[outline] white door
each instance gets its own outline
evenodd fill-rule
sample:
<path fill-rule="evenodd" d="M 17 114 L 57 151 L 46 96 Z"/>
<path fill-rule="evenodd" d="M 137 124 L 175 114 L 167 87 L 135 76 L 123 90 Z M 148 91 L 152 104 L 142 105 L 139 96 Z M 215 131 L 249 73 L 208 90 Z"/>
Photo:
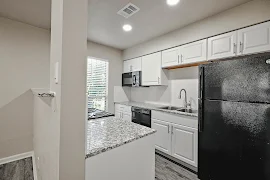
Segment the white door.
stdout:
<path fill-rule="evenodd" d="M 242 55 L 260 52 L 270 51 L 270 22 L 266 22 L 266 23 L 261 24 L 242 29 L 238 31 L 238 40 L 239 50 L 239 54 L 244 54 Z"/>
<path fill-rule="evenodd" d="M 208 39 L 208 60 L 219 59 L 235 56 L 237 53 L 237 31 L 232 32 L 228 33 L 213 37 Z"/>
<path fill-rule="evenodd" d="M 128 121 L 132 122 L 131 121 L 131 114 L 125 113 L 122 114 L 122 119 Z"/>
<path fill-rule="evenodd" d="M 198 149 L 197 151 L 198 145 L 198 130 L 184 126 L 178 125 L 173 124 L 172 127 L 172 156 L 181 160 L 193 166 L 197 167 L 197 155 Z"/>
<path fill-rule="evenodd" d="M 153 54 L 147 55 L 142 57 L 142 85 L 145 86 L 156 85 L 160 85 L 161 81 L 160 77 L 161 75 L 161 52 L 158 52 Z"/>
<path fill-rule="evenodd" d="M 123 62 L 123 73 L 126 73 L 131 72 L 131 60 L 127 60 Z"/>
<path fill-rule="evenodd" d="M 130 60 L 131 62 L 131 71 L 133 72 L 137 71 L 141 71 L 142 67 L 140 66 L 142 66 L 141 61 L 142 58 L 140 57 L 138 58 L 137 58 Z"/>
<path fill-rule="evenodd" d="M 199 41 L 196 42 L 181 46 L 180 49 L 180 59 L 181 63 L 186 64 L 194 63 L 204 61 L 208 60 L 207 59 L 207 39 Z"/>
<path fill-rule="evenodd" d="M 175 48 L 169 49 L 168 50 L 162 51 L 162 65 L 163 69 L 165 67 L 175 66 L 179 64 L 180 63 L 179 60 L 179 47 Z"/>
<path fill-rule="evenodd" d="M 170 124 L 168 122 L 160 121 L 161 120 L 152 119 L 152 128 L 158 131 L 155 134 L 155 145 L 156 149 L 160 150 L 161 151 L 170 155 L 171 153 L 171 141 Z"/>
<path fill-rule="evenodd" d="M 118 111 L 115 111 L 115 117 L 121 119 L 122 119 L 122 112 Z"/>

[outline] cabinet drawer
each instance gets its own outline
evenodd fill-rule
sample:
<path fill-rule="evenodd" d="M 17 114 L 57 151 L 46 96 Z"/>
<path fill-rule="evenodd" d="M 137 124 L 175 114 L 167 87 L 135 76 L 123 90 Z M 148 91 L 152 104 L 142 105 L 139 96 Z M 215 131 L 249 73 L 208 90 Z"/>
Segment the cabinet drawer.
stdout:
<path fill-rule="evenodd" d="M 177 115 L 169 113 L 158 111 L 152 111 L 152 118 L 164 121 L 171 123 L 177 124 L 193 128 L 198 129 L 198 117 L 194 117 L 182 115 Z"/>
<path fill-rule="evenodd" d="M 119 104 L 115 104 L 115 110 L 117 111 L 130 113 L 131 115 L 131 106 L 128 106 Z"/>

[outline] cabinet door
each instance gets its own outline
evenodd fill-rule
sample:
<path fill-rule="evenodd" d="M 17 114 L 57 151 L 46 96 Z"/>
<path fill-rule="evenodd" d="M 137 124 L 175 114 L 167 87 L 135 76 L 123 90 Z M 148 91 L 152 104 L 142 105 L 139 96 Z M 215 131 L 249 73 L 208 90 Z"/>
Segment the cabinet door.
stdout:
<path fill-rule="evenodd" d="M 206 61 L 207 59 L 207 39 L 203 40 L 188 44 L 180 47 L 180 59 L 182 64 L 187 64 L 194 63 L 202 61 Z"/>
<path fill-rule="evenodd" d="M 237 53 L 237 31 L 232 32 L 228 33 L 213 37 L 208 39 L 208 60 L 219 59 L 235 56 Z"/>
<path fill-rule="evenodd" d="M 156 85 L 160 85 L 161 83 L 161 52 L 157 52 L 159 53 L 156 53 L 148 55 L 142 57 L 142 85 L 145 86 Z"/>
<path fill-rule="evenodd" d="M 131 60 L 127 60 L 123 62 L 123 73 L 126 73 L 131 72 Z"/>
<path fill-rule="evenodd" d="M 266 23 L 261 24 L 242 29 L 238 31 L 238 40 L 239 50 L 239 54 L 244 54 L 242 55 L 260 52 L 270 51 L 270 22 L 266 22 Z"/>
<path fill-rule="evenodd" d="M 132 122 L 131 121 L 132 119 L 131 118 L 131 114 L 125 113 L 122 114 L 122 119 L 128 121 Z"/>
<path fill-rule="evenodd" d="M 130 60 L 131 62 L 130 66 L 131 64 L 131 70 L 132 72 L 137 71 L 141 71 L 142 70 L 141 57 L 138 57 L 140 58 L 137 58 Z"/>
<path fill-rule="evenodd" d="M 115 117 L 121 119 L 122 119 L 122 112 L 118 111 L 115 111 Z"/>
<path fill-rule="evenodd" d="M 169 49 L 168 50 L 162 51 L 162 67 L 166 67 L 175 66 L 179 64 L 179 47 L 175 48 Z"/>
<path fill-rule="evenodd" d="M 172 124 L 172 156 L 189 164 L 193 166 L 197 167 L 197 163 L 198 141 L 198 130 L 184 126 Z"/>
<path fill-rule="evenodd" d="M 171 153 L 171 141 L 170 124 L 168 122 L 160 121 L 161 120 L 152 119 L 152 128 L 158 131 L 156 132 L 155 137 L 155 145 L 156 149 L 160 150 L 161 151 L 170 155 Z"/>

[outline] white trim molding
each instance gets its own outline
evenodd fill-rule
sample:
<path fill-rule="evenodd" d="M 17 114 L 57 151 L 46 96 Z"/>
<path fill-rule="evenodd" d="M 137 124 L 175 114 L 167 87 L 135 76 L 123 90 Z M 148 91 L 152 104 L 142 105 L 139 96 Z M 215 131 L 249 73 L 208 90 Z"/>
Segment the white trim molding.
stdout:
<path fill-rule="evenodd" d="M 12 156 L 0 159 L 0 165 L 6 164 L 12 162 L 20 160 L 27 158 L 32 157 L 33 170 L 34 180 L 37 180 L 37 176 L 36 165 L 34 153 L 35 152 L 31 151 L 29 152 L 28 152 Z"/>

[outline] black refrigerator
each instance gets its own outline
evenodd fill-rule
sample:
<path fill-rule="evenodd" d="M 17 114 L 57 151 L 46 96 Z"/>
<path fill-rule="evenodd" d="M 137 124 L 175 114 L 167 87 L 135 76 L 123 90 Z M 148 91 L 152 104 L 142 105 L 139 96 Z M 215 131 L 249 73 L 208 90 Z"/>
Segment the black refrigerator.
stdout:
<path fill-rule="evenodd" d="M 198 176 L 200 180 L 270 180 L 270 61 L 270 54 L 245 57 L 227 61 L 222 61 L 200 66 L 199 71 L 200 76 L 199 83 L 199 133 Z"/>

